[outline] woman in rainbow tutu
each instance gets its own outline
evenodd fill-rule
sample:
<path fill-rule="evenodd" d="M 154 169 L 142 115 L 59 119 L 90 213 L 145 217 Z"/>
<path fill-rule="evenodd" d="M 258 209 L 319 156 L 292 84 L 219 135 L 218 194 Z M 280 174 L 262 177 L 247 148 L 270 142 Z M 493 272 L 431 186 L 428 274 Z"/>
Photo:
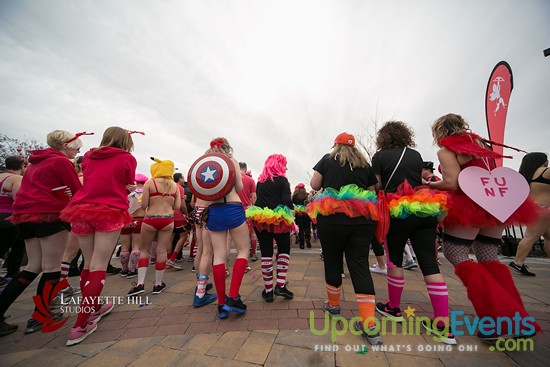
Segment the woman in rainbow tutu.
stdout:
<path fill-rule="evenodd" d="M 289 180 L 286 178 L 287 160 L 283 155 L 273 154 L 267 158 L 262 172 L 259 177 L 256 189 L 257 199 L 254 206 L 250 206 L 246 211 L 246 215 L 252 222 L 260 245 L 261 255 L 262 274 L 265 288 L 262 292 L 262 297 L 265 302 L 273 302 L 275 295 L 289 299 L 293 299 L 293 294 L 286 285 L 286 276 L 288 271 L 290 255 L 290 232 L 295 227 Z M 273 248 L 275 240 L 278 250 L 276 271 L 277 275 L 276 286 L 273 288 Z"/>
<path fill-rule="evenodd" d="M 374 235 L 376 223 L 379 217 L 375 190 L 376 178 L 372 169 L 365 157 L 355 146 L 355 136 L 343 132 L 336 137 L 332 151 L 324 156 L 315 166 L 310 186 L 315 190 L 324 189 L 305 209 L 317 226 L 324 257 L 325 279 L 328 299 L 322 308 L 332 316 L 340 316 L 340 297 L 342 286 L 342 267 L 344 253 L 358 304 L 360 321 L 354 323 L 355 330 L 365 338 L 370 344 L 379 345 L 383 343 L 374 321 L 375 295 L 374 287 L 369 268 L 369 245 Z"/>
<path fill-rule="evenodd" d="M 422 321 L 423 326 L 439 338 L 441 342 L 448 344 L 457 344 L 454 336 L 448 332 L 448 290 L 434 255 L 434 245 L 438 223 L 446 214 L 446 194 L 423 186 L 422 173 L 423 159 L 417 151 L 411 148 L 415 146 L 411 129 L 402 121 L 388 121 L 378 132 L 376 143 L 379 150 L 373 157 L 373 168 L 378 180 L 378 187 L 385 191 L 390 214 L 389 231 L 386 237 L 389 259 L 395 266 L 388 266 L 387 282 L 389 299 L 386 303 L 379 303 L 375 306 L 378 312 L 396 322 L 400 322 L 404 320 L 400 310 L 401 297 L 405 282 L 402 265 L 404 248 L 409 238 L 415 253 L 423 275 L 434 312 L 435 322 Z"/>

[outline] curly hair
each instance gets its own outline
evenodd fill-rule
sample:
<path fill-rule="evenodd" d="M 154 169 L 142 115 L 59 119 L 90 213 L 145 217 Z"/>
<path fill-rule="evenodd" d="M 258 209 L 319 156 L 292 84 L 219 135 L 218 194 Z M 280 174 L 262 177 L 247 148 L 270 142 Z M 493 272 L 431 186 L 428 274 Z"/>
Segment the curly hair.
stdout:
<path fill-rule="evenodd" d="M 399 147 L 414 147 L 417 145 L 414 141 L 414 133 L 408 125 L 401 121 L 388 121 L 378 131 L 376 141 L 377 149 L 387 149 Z"/>
<path fill-rule="evenodd" d="M 434 144 L 440 146 L 439 141 L 443 138 L 455 134 L 460 134 L 465 132 L 470 129 L 468 123 L 464 120 L 462 116 L 454 113 L 449 113 L 449 114 L 442 116 L 435 120 L 431 127 Z"/>

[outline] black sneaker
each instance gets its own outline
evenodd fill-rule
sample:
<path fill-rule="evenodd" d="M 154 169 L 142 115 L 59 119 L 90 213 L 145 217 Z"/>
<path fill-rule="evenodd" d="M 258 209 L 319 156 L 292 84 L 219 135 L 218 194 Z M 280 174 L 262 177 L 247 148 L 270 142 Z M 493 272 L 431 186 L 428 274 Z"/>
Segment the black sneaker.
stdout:
<path fill-rule="evenodd" d="M 5 336 L 10 334 L 14 332 L 18 329 L 18 325 L 10 324 L 9 324 L 5 322 L 5 318 L 2 318 L 2 321 L 0 321 L 0 336 Z"/>
<path fill-rule="evenodd" d="M 128 296 L 134 296 L 139 294 L 144 293 L 144 285 L 142 284 L 138 284 L 134 282 L 133 281 L 131 290 L 128 292 Z"/>
<path fill-rule="evenodd" d="M 122 277 L 127 277 L 127 276 L 129 272 L 129 270 L 121 270 L 119 274 Z"/>
<path fill-rule="evenodd" d="M 445 344 L 452 345 L 456 345 L 457 341 L 452 333 L 448 332 L 450 330 L 446 330 L 445 326 L 438 326 L 435 328 L 433 328 L 432 323 L 422 319 L 422 325 L 428 332 L 433 334 L 436 336 L 436 340 Z"/>
<path fill-rule="evenodd" d="M 128 270 L 128 272 L 126 276 L 127 279 L 131 279 L 132 278 L 137 277 L 138 274 L 137 271 L 132 271 Z"/>
<path fill-rule="evenodd" d="M 480 340 L 485 341 L 495 341 L 501 338 L 508 339 L 510 336 L 503 334 L 505 335 L 500 335 L 496 333 L 482 333 L 480 330 L 477 334 L 477 336 Z"/>
<path fill-rule="evenodd" d="M 273 290 L 268 292 L 267 293 L 265 289 L 262 292 L 262 296 L 263 300 L 267 303 L 270 303 L 274 301 L 274 297 Z"/>
<path fill-rule="evenodd" d="M 166 288 L 166 284 L 163 282 L 162 281 L 160 285 L 154 285 L 153 289 L 152 294 L 159 294 Z"/>
<path fill-rule="evenodd" d="M 512 262 L 509 263 L 509 267 L 515 270 L 523 275 L 528 276 L 536 276 L 536 274 L 529 271 L 527 266 L 524 264 L 520 266 L 512 261 Z"/>
<path fill-rule="evenodd" d="M 109 264 L 107 269 L 106 272 L 107 275 L 111 275 L 118 274 L 120 273 L 122 269 L 117 267 L 115 267 L 110 264 Z"/>
<path fill-rule="evenodd" d="M 41 330 L 43 324 L 39 322 L 32 318 L 28 320 L 26 328 L 24 332 L 24 334 L 30 334 Z M 63 313 L 57 313 L 53 312 L 52 314 L 51 312 L 52 318 L 52 319 L 56 320 L 60 320 L 63 316 Z"/>
<path fill-rule="evenodd" d="M 339 317 L 341 314 L 341 307 L 339 306 L 331 306 L 329 305 L 329 301 L 325 301 L 323 305 L 323 310 L 327 312 L 328 312 L 330 317 Z"/>
<path fill-rule="evenodd" d="M 225 303 L 223 306 L 223 310 L 229 312 L 234 312 L 238 313 L 243 314 L 246 312 L 247 307 L 242 301 L 241 297 L 239 295 L 235 300 L 231 297 L 227 296 L 226 299 Z"/>
<path fill-rule="evenodd" d="M 311 248 L 312 247 L 310 239 L 306 239 L 305 241 L 307 246 L 307 248 Z"/>
<path fill-rule="evenodd" d="M 380 302 L 376 304 L 376 310 L 381 314 L 389 318 L 393 321 L 397 322 L 401 322 L 404 321 L 401 311 L 399 308 L 390 308 L 389 303 L 384 303 Z"/>
<path fill-rule="evenodd" d="M 284 297 L 284 298 L 288 299 L 292 299 L 294 295 L 286 286 L 282 287 L 281 287 L 278 285 L 276 285 L 274 292 L 275 295 Z"/>

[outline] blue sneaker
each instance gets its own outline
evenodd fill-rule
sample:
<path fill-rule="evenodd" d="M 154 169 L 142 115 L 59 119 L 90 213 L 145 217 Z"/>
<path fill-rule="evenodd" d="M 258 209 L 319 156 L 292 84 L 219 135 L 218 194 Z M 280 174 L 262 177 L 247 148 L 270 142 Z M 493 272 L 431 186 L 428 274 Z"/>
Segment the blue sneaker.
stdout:
<path fill-rule="evenodd" d="M 218 316 L 220 319 L 224 319 L 228 317 L 230 313 L 224 310 L 224 305 L 218 305 Z"/>
<path fill-rule="evenodd" d="M 235 299 L 231 297 L 227 296 L 226 299 L 225 304 L 222 306 L 224 311 L 231 312 L 233 312 L 243 314 L 246 312 L 247 306 L 243 303 L 241 298 L 240 295 Z"/>
<path fill-rule="evenodd" d="M 205 295 L 201 298 L 200 298 L 196 295 L 194 296 L 193 307 L 197 308 L 200 307 L 207 305 L 217 300 L 217 296 L 215 294 L 211 294 L 205 293 Z"/>

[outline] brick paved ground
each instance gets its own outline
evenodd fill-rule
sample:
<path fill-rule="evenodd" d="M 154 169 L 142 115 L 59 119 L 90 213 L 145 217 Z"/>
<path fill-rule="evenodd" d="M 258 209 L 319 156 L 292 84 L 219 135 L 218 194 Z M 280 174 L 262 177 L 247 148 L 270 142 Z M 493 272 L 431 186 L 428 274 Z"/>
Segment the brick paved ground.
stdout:
<path fill-rule="evenodd" d="M 63 329 L 50 333 L 22 334 L 25 324 L 33 309 L 31 296 L 35 288 L 28 289 L 7 313 L 12 315 L 9 321 L 19 325 L 20 331 L 0 339 L 0 366 L 156 366 L 270 366 L 357 366 L 371 364 L 375 366 L 493 366 L 548 366 L 550 358 L 550 293 L 547 288 L 550 275 L 550 260 L 529 258 L 528 263 L 538 277 L 514 276 L 527 308 L 546 332 L 535 337 L 534 351 L 508 352 L 490 351 L 491 345 L 480 341 L 474 336 L 457 336 L 459 345 L 447 349 L 427 335 L 402 335 L 400 327 L 397 334 L 383 336 L 387 351 L 375 351 L 368 345 L 367 353 L 361 353 L 362 338 L 348 333 L 337 337 L 335 345 L 331 342 L 330 335 L 314 335 L 309 330 L 309 317 L 313 314 L 316 329 L 323 329 L 324 323 L 321 307 L 325 294 L 322 263 L 317 249 L 303 250 L 293 248 L 289 274 L 289 287 L 296 296 L 291 302 L 278 297 L 274 303 L 266 304 L 261 301 L 262 280 L 259 261 L 250 263 L 253 270 L 245 276 L 241 290 L 249 311 L 243 316 L 232 315 L 227 320 L 218 320 L 214 305 L 196 309 L 191 306 L 195 280 L 189 263 L 183 271 L 167 270 L 164 278 L 169 287 L 160 295 L 150 295 L 155 268 L 150 267 L 146 284 L 146 294 L 151 304 L 144 306 L 126 304 L 117 306 L 112 313 L 101 321 L 97 331 L 78 346 L 65 347 L 67 333 L 75 318 L 73 313 Z M 407 272 L 402 308 L 410 307 L 416 309 L 416 316 L 429 316 L 432 310 L 420 271 L 416 269 Z M 473 316 L 473 309 L 466 296 L 465 289 L 452 271 L 451 265 L 440 255 L 450 294 L 450 308 Z M 117 296 L 126 294 L 130 287 L 130 281 L 117 275 L 107 277 L 104 295 Z M 349 319 L 357 313 L 349 277 L 344 279 L 343 304 L 343 315 Z M 387 294 L 384 276 L 373 274 L 378 300 L 384 300 Z M 78 278 L 69 278 L 72 284 L 77 286 Z M 506 264 L 510 259 L 502 259 Z"/>

